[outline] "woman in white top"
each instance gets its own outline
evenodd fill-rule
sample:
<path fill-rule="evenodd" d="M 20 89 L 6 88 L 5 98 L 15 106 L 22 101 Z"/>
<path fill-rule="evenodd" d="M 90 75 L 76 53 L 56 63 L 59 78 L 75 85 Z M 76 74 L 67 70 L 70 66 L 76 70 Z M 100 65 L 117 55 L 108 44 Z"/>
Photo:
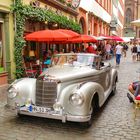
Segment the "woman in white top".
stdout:
<path fill-rule="evenodd" d="M 116 65 L 118 66 L 120 63 L 121 56 L 122 52 L 123 46 L 122 47 L 120 42 L 116 47 L 115 49 L 116 57 Z"/>

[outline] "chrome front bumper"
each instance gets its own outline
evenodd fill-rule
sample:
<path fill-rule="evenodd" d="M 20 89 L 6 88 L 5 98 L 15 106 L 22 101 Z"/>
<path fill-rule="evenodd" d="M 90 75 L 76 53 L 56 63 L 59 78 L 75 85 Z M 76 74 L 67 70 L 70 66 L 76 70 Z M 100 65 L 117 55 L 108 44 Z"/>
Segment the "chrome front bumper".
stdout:
<path fill-rule="evenodd" d="M 20 114 L 32 116 L 47 118 L 53 119 L 62 120 L 63 123 L 67 122 L 65 121 L 80 122 L 86 122 L 90 120 L 90 115 L 86 116 L 75 116 L 67 114 L 66 115 L 64 111 L 57 112 L 53 111 L 48 111 L 50 112 L 45 113 L 31 112 L 26 109 L 23 109 L 23 107 L 17 107 L 16 109 L 18 114 Z"/>

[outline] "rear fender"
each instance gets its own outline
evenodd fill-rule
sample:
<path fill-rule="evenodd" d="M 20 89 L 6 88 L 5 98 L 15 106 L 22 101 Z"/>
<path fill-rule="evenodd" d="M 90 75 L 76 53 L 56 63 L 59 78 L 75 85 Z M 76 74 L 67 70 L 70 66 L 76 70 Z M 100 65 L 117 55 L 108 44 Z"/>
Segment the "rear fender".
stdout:
<path fill-rule="evenodd" d="M 111 78 L 111 82 L 112 86 L 111 84 L 112 88 L 114 86 L 117 81 L 118 83 L 118 73 L 116 69 L 112 69 L 111 76 L 112 74 Z"/>

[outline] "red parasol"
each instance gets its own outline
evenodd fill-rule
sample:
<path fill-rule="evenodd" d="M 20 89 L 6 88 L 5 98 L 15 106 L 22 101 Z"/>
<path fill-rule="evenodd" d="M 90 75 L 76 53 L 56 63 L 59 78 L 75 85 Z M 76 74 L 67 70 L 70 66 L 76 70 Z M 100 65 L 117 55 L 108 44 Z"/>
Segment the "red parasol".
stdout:
<path fill-rule="evenodd" d="M 98 37 L 102 38 L 100 39 L 107 40 L 111 40 L 123 42 L 125 41 L 120 37 L 118 36 L 112 36 L 102 35 Z"/>
<path fill-rule="evenodd" d="M 59 31 L 72 36 L 73 38 L 78 37 L 81 35 L 79 34 L 78 33 L 71 30 L 65 29 L 58 29 L 55 31 Z"/>
<path fill-rule="evenodd" d="M 118 36 L 109 36 L 113 39 L 112 40 L 123 42 L 125 41 L 120 37 Z"/>
<path fill-rule="evenodd" d="M 86 35 L 82 35 L 76 38 L 72 38 L 74 39 L 69 40 L 69 42 L 74 43 L 83 43 L 81 42 L 85 43 L 92 42 L 97 42 L 97 38 L 96 40 L 93 36 Z"/>
<path fill-rule="evenodd" d="M 34 32 L 29 34 L 25 36 L 25 39 L 29 41 L 35 41 L 46 42 L 61 41 L 65 41 L 73 38 L 78 36 L 79 34 L 78 35 L 74 35 L 71 33 L 67 31 L 64 32 L 64 28 L 63 30 L 43 30 Z M 71 32 L 73 32 L 72 30 Z"/>
<path fill-rule="evenodd" d="M 98 36 L 99 39 L 104 40 L 112 40 L 112 37 L 107 35 L 101 34 L 102 35 Z"/>

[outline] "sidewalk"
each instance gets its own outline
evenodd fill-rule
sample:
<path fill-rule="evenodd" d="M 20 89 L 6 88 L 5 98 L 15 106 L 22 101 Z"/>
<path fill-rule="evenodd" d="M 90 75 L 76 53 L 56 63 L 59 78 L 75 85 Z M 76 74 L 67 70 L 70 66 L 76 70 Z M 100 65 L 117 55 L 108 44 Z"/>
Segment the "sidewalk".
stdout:
<path fill-rule="evenodd" d="M 0 94 L 1 94 L 5 93 L 8 87 L 8 83 L 7 85 L 0 86 Z"/>
<path fill-rule="evenodd" d="M 6 85 L 0 86 L 0 109 L 2 108 L 7 104 L 7 92 L 8 84 Z M 1 140 L 1 135 L 0 138 Z M 2 111 L 0 110 L 1 111 L 2 114 Z"/>

